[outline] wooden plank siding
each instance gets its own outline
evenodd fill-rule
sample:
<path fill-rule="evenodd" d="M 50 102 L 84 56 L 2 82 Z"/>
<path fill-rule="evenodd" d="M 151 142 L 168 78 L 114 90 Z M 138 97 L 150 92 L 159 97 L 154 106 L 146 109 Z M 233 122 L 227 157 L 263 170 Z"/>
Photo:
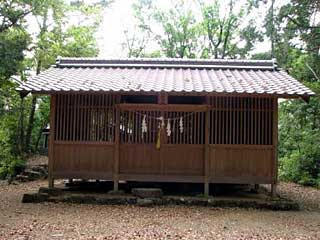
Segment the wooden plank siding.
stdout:
<path fill-rule="evenodd" d="M 48 159 L 48 175 L 49 187 L 53 187 L 54 183 L 53 174 L 53 168 L 55 160 L 54 151 L 55 153 L 55 145 L 54 141 L 55 139 L 55 135 L 57 131 L 55 127 L 58 114 L 57 116 L 56 112 L 57 112 L 56 107 L 57 103 L 57 99 L 56 95 L 51 95 L 50 102 L 50 133 L 49 140 Z"/>
<path fill-rule="evenodd" d="M 275 183 L 277 177 L 276 134 L 277 128 L 276 123 L 277 99 L 265 97 L 209 96 L 203 105 L 189 104 L 168 104 L 168 94 L 159 94 L 158 99 L 159 104 L 140 104 L 120 103 L 120 96 L 113 94 L 84 94 L 66 93 L 56 95 L 51 104 L 53 121 L 51 117 L 51 143 L 49 151 L 50 162 L 49 177 L 60 178 L 105 179 L 117 182 L 121 180 L 223 183 Z M 160 127 L 162 131 L 160 135 L 161 141 L 160 148 L 155 148 Z M 142 132 L 142 119 L 146 117 L 147 132 Z M 171 135 L 167 135 L 166 128 L 169 120 L 171 127 Z M 161 117 L 165 118 L 165 126 L 162 127 Z M 183 132 L 179 127 L 182 118 Z"/>

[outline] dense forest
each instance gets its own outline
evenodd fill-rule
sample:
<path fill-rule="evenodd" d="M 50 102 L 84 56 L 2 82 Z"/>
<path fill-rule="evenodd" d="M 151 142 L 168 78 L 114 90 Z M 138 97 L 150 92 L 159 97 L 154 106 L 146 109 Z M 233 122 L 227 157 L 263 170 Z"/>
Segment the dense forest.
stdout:
<path fill-rule="evenodd" d="M 124 31 L 123 50 L 128 57 L 212 58 L 276 59 L 279 66 L 312 89 L 316 94 L 320 93 L 320 3 L 316 0 L 292 0 L 280 5 L 273 0 L 222 1 L 182 0 L 173 1 L 169 8 L 164 9 L 157 6 L 157 1 L 147 0 L 132 1 L 132 12 L 136 23 Z M 92 57 L 100 55 L 96 35 L 103 18 L 104 9 L 112 7 L 113 1 L 19 0 L 5 0 L 0 3 L 0 178 L 11 178 L 24 167 L 25 159 L 30 155 L 40 152 L 42 130 L 49 124 L 49 97 L 35 95 L 21 96 L 15 89 L 18 84 L 32 75 L 40 73 L 55 63 L 56 56 L 73 57 Z M 279 174 L 281 179 L 295 182 L 306 185 L 320 186 L 320 101 L 318 97 L 313 97 L 308 104 L 303 100 L 280 100 L 279 129 Z M 262 7 L 268 10 L 261 24 L 258 24 L 256 10 Z M 257 43 L 269 42 L 270 50 L 256 49 Z M 150 44 L 157 47 L 150 48 Z"/>

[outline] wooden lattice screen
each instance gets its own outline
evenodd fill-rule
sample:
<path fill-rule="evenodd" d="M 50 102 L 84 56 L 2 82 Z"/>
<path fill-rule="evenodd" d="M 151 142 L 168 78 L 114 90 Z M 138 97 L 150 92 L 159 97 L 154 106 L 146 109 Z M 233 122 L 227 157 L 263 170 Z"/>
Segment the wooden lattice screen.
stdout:
<path fill-rule="evenodd" d="M 122 111 L 120 114 L 120 143 L 156 143 L 158 121 L 156 118 L 160 117 L 161 112 L 157 111 Z M 147 132 L 142 133 L 142 121 L 145 115 L 149 117 L 146 120 L 147 128 Z"/>
<path fill-rule="evenodd" d="M 211 107 L 210 116 L 210 144 L 236 144 L 259 145 L 272 145 L 273 114 L 273 98 L 256 98 L 234 97 L 210 97 L 209 102 Z"/>
<path fill-rule="evenodd" d="M 161 123 L 159 117 L 163 116 L 165 120 L 164 125 L 161 131 L 161 140 L 163 143 L 174 144 L 204 144 L 204 130 L 205 112 L 185 112 L 151 111 L 132 111 L 122 111 L 120 119 L 120 141 L 123 143 L 156 143 L 158 134 Z M 142 133 L 142 123 L 144 116 L 146 120 L 147 132 Z M 168 120 L 170 123 L 171 134 L 168 136 L 167 130 Z M 180 120 L 182 117 L 183 130 L 180 129 Z"/>
<path fill-rule="evenodd" d="M 256 145 L 272 145 L 273 113 L 273 99 L 269 98 L 225 97 L 210 97 L 208 102 L 210 118 L 209 125 L 209 144 L 233 144 Z M 116 106 L 120 101 L 116 95 L 102 94 L 91 95 L 81 94 L 58 94 L 56 100 L 55 141 L 62 141 L 105 142 L 115 142 L 116 110 Z M 176 111 L 170 110 L 152 110 L 144 111 L 140 109 L 124 110 L 120 112 L 120 143 L 156 143 L 160 124 L 159 117 L 163 116 L 165 120 L 165 125 L 162 130 L 161 139 L 161 143 L 176 144 L 205 144 L 205 121 L 206 111 Z M 142 123 L 144 116 L 146 116 L 147 132 L 142 134 Z M 170 118 L 171 134 L 169 137 L 166 131 L 167 122 Z M 180 118 L 183 118 L 183 131 L 180 130 Z"/>
<path fill-rule="evenodd" d="M 96 141 L 113 142 L 115 137 L 115 106 L 118 98 L 114 95 L 101 94 L 97 95 L 73 94 L 58 94 L 56 100 L 56 113 L 55 140 L 60 141 Z"/>

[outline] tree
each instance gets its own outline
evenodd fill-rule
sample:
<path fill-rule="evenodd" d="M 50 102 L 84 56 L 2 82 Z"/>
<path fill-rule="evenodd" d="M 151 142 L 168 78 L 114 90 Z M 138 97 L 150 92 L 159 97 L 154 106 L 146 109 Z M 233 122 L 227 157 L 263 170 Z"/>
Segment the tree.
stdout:
<path fill-rule="evenodd" d="M 102 9 L 100 5 L 89 5 L 79 2 L 70 6 L 66 5 L 63 0 L 45 0 L 46 2 L 41 9 L 36 12 L 35 17 L 37 20 L 39 28 L 39 33 L 34 44 L 34 57 L 32 58 L 33 66 L 37 74 L 48 67 L 53 64 L 57 56 L 74 57 L 92 57 L 97 56 L 98 52 L 97 44 L 94 35 L 101 21 L 100 13 Z M 31 149 L 32 133 L 34 131 L 35 113 L 38 102 L 38 97 L 33 94 L 32 100 L 27 128 L 25 136 L 25 151 L 29 152 L 35 149 Z M 66 19 L 71 12 L 78 14 L 79 21 L 80 25 L 66 25 Z M 37 130 L 38 133 L 34 140 L 34 144 L 36 147 L 43 127 L 48 124 L 48 119 L 41 124 L 41 128 Z M 41 98 L 42 104 L 39 104 L 40 108 L 44 103 L 44 108 L 47 109 L 48 102 Z M 50 22 L 49 15 L 52 11 L 52 18 Z"/>
<path fill-rule="evenodd" d="M 235 2 L 230 0 L 227 5 L 221 5 L 221 1 L 216 0 L 209 3 L 201 1 L 197 4 L 193 1 L 181 0 L 174 2 L 173 6 L 169 9 L 164 10 L 155 5 L 145 9 L 143 11 L 139 8 L 134 9 L 139 13 L 136 19 L 144 24 L 142 24 L 144 31 L 148 33 L 148 38 L 155 39 L 158 43 L 163 55 L 174 58 L 191 58 L 200 57 L 207 58 L 211 57 L 220 58 L 229 58 L 246 57 L 253 48 L 255 43 L 262 40 L 261 34 L 258 30 L 253 20 L 248 18 L 249 13 L 258 6 L 257 1 L 252 0 L 245 4 L 235 7 Z M 128 53 L 137 53 L 136 56 L 145 51 L 146 41 L 139 41 L 139 37 L 142 32 L 140 28 L 133 34 L 126 34 L 126 48 L 136 50 Z M 196 10 L 201 13 L 201 17 L 195 15 Z M 155 30 L 151 30 L 150 21 L 152 25 Z M 223 17 L 220 12 L 226 12 Z M 229 11 L 222 11 L 224 7 Z M 136 42 L 138 47 L 133 47 Z M 195 9 L 195 11 L 190 10 Z"/>
<path fill-rule="evenodd" d="M 31 40 L 30 34 L 26 30 L 26 24 L 25 17 L 30 14 L 35 10 L 38 4 L 34 4 L 31 8 L 32 1 L 7 0 L 0 2 L 0 19 L 1 23 L 0 30 L 0 121 L 1 135 L 0 133 L 1 150 L 3 153 L 0 158 L 0 166 L 2 162 L 7 163 L 14 159 L 17 154 L 21 153 L 21 141 L 19 141 L 18 128 L 19 124 L 19 114 L 22 115 L 22 102 L 19 101 L 18 95 L 14 90 L 15 85 L 10 80 L 11 77 L 15 75 L 20 75 L 19 80 L 24 80 L 23 70 L 24 66 L 23 62 L 24 58 L 24 52 L 28 47 Z"/>
<path fill-rule="evenodd" d="M 1 22 L 0 27 L 0 33 L 1 33 L 11 28 L 16 27 L 21 27 L 23 24 L 27 15 L 31 13 L 39 6 L 39 2 L 42 2 L 40 1 L 36 2 L 38 1 L 24 0 L 5 0 L 0 3 L 0 13 L 1 19 L 0 17 Z"/>
<path fill-rule="evenodd" d="M 151 38 L 152 31 L 150 26 L 152 19 L 153 0 L 138 0 L 132 4 L 133 15 L 135 16 L 136 22 L 132 28 L 127 28 L 124 32 L 125 40 L 122 44 L 123 49 L 127 52 L 127 57 L 142 57 L 145 55 L 146 45 L 150 42 Z"/>
<path fill-rule="evenodd" d="M 155 19 L 162 29 L 162 33 L 157 35 L 156 38 L 166 57 L 177 58 L 194 58 L 197 56 L 198 38 L 198 25 L 196 21 L 195 17 L 191 11 L 186 5 L 186 1 L 181 0 L 176 2 L 173 8 L 168 11 L 162 11 L 160 10 L 156 11 L 154 15 Z"/>
<path fill-rule="evenodd" d="M 319 72 L 320 74 L 319 57 L 320 22 L 315 17 L 320 10 L 318 1 L 301 1 L 293 0 L 288 3 L 274 10 L 274 17 L 270 11 L 266 18 L 265 22 L 267 35 L 274 44 L 274 55 L 277 59 L 278 64 L 292 75 L 310 87 L 315 92 L 319 94 L 320 92 Z M 283 179 L 309 185 L 316 185 L 320 186 L 320 148 L 317 142 L 320 137 L 320 114 L 319 109 L 320 105 L 320 101 L 318 97 L 312 97 L 309 103 L 299 100 L 295 100 L 285 101 L 280 104 L 279 113 L 279 151 L 280 175 Z"/>
<path fill-rule="evenodd" d="M 68 5 L 64 0 L 43 0 L 35 1 L 37 4 L 32 1 L 6 1 L 0 3 L 1 11 L 12 12 L 17 11 L 19 16 L 18 20 L 8 17 L 12 22 L 5 20 L 6 26 L 4 30 L 0 33 L 0 53 L 1 57 L 0 74 L 0 171 L 0 177 L 5 177 L 14 174 L 21 164 L 20 160 L 23 152 L 21 146 L 25 146 L 24 150 L 31 151 L 37 151 L 42 130 L 48 123 L 49 115 L 49 97 L 24 96 L 22 99 L 15 90 L 16 84 L 12 82 L 13 77 L 19 81 L 24 81 L 29 74 L 30 70 L 34 70 L 38 74 L 49 67 L 54 63 L 57 56 L 79 57 L 82 56 L 97 56 L 98 52 L 98 48 L 94 34 L 98 28 L 101 21 L 101 13 L 107 1 L 101 1 L 103 4 L 85 4 L 81 1 L 77 4 Z M 24 17 L 27 16 L 37 18 L 39 33 L 33 40 L 28 32 L 27 22 Z M 77 15 L 78 22 L 74 24 L 69 24 L 67 20 L 71 14 Z M 18 7 L 28 3 L 30 3 L 31 8 Z M 32 11 L 24 14 L 20 14 L 25 9 L 32 9 Z M 30 57 L 26 58 L 26 51 Z"/>
<path fill-rule="evenodd" d="M 239 10 L 235 10 L 235 2 L 232 0 L 229 1 L 227 6 L 221 6 L 221 2 L 217 0 L 210 4 L 206 4 L 200 1 L 200 5 L 202 14 L 202 19 L 201 26 L 204 37 L 204 45 L 206 46 L 202 51 L 201 57 L 206 57 L 223 58 L 227 57 L 231 58 L 244 57 L 253 49 L 255 43 L 262 40 L 261 34 L 257 29 L 254 22 L 251 18 L 246 25 L 242 24 L 248 16 L 254 6 L 257 6 L 252 1 L 250 5 L 241 5 Z M 221 11 L 224 7 L 228 11 Z M 221 12 L 226 13 L 221 17 Z"/>

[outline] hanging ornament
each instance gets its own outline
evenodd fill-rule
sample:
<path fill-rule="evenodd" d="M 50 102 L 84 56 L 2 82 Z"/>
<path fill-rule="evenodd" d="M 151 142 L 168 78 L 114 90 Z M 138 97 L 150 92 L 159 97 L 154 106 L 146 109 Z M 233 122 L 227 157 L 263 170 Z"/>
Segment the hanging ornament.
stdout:
<path fill-rule="evenodd" d="M 161 129 L 163 128 L 159 127 L 157 135 L 156 148 L 158 151 L 160 149 L 161 145 Z"/>
<path fill-rule="evenodd" d="M 160 116 L 160 117 L 156 119 L 160 120 L 159 127 L 164 128 L 165 126 L 165 121 L 163 116 Z"/>
<path fill-rule="evenodd" d="M 167 122 L 167 130 L 166 128 L 167 132 L 167 136 L 170 137 L 171 135 L 171 128 L 170 119 L 168 119 Z"/>
<path fill-rule="evenodd" d="M 146 115 L 143 116 L 142 125 L 142 136 L 143 138 L 143 133 L 147 133 L 147 126 L 146 119 Z"/>
<path fill-rule="evenodd" d="M 183 133 L 184 128 L 183 125 L 183 119 L 184 118 L 180 117 L 179 125 L 180 131 L 180 133 Z"/>
<path fill-rule="evenodd" d="M 175 131 L 176 119 L 174 118 L 172 126 L 172 133 L 176 132 Z"/>

